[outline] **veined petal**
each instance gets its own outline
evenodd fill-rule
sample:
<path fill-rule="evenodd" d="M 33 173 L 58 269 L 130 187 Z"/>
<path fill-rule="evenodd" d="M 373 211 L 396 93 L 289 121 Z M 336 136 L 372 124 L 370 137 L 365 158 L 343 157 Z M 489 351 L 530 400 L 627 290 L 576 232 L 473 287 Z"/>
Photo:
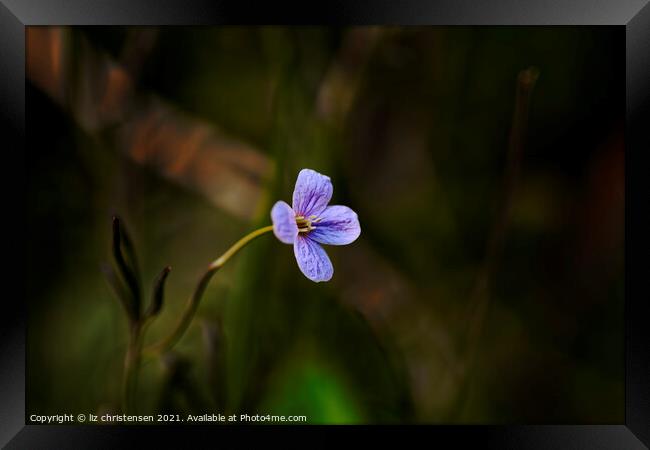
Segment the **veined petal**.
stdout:
<path fill-rule="evenodd" d="M 271 211 L 271 217 L 273 224 L 273 230 L 276 237 L 282 242 L 288 244 L 293 244 L 298 234 L 298 229 L 295 218 L 295 214 L 292 208 L 285 201 L 276 202 Z"/>
<path fill-rule="evenodd" d="M 324 249 L 317 243 L 308 237 L 299 235 L 294 242 L 294 251 L 297 262 L 300 269 L 305 276 L 314 282 L 329 281 L 332 277 L 334 269 L 330 260 Z"/>
<path fill-rule="evenodd" d="M 349 207 L 338 205 L 333 205 L 326 208 L 319 216 L 320 220 L 314 224 L 315 229 L 309 232 L 309 237 L 314 240 L 322 244 L 335 245 L 346 245 L 351 243 L 357 239 L 361 232 L 360 226 L 357 214 Z"/>
<path fill-rule="evenodd" d="M 301 215 L 305 217 L 312 215 L 319 215 L 326 207 L 332 197 L 333 187 L 330 178 L 315 171 L 310 169 L 304 169 L 299 172 L 293 194 L 293 209 L 297 215 Z"/>

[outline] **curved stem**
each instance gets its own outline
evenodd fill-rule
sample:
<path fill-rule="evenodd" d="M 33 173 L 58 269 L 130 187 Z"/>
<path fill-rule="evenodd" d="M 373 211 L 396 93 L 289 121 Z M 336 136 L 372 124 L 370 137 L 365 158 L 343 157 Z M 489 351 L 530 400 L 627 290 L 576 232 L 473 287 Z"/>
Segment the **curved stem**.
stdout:
<path fill-rule="evenodd" d="M 229 259 L 250 242 L 257 237 L 273 230 L 273 226 L 270 225 L 254 231 L 245 236 L 238 241 L 221 256 L 210 264 L 207 270 L 200 279 L 192 295 L 188 301 L 184 312 L 174 330 L 165 338 L 159 342 L 148 347 L 144 351 L 145 354 L 150 355 L 160 354 L 167 350 L 171 349 L 181 338 L 189 326 L 197 309 L 203 294 L 208 284 L 215 272 L 221 268 Z"/>

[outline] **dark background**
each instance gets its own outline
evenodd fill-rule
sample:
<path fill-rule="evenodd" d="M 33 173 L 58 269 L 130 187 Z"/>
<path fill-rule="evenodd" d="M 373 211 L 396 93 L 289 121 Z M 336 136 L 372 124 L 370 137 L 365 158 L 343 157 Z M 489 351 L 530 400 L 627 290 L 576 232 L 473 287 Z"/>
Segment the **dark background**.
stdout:
<path fill-rule="evenodd" d="M 298 169 L 309 166 L 333 177 L 335 203 L 349 205 L 359 213 L 363 235 L 353 246 L 330 249 L 336 275 L 328 285 L 314 285 L 300 275 L 290 250 L 269 236 L 249 246 L 210 286 L 196 322 L 171 358 L 142 368 L 140 411 L 251 411 L 305 414 L 315 423 L 402 422 L 451 423 L 619 423 L 623 421 L 623 31 L 612 28 L 439 27 L 362 29 L 282 28 L 125 29 L 104 27 L 64 29 L 57 47 L 56 29 L 29 29 L 27 106 L 29 243 L 28 414 L 115 409 L 118 399 L 126 331 L 124 315 L 101 275 L 100 263 L 108 259 L 111 213 L 122 214 L 140 252 L 145 281 L 167 264 L 172 264 L 165 310 L 149 337 L 161 336 L 172 323 L 205 264 L 254 226 L 268 224 L 268 207 L 277 199 L 289 199 Z M 518 71 L 533 65 L 541 71 L 530 109 L 530 127 L 500 263 L 490 282 L 490 299 L 478 348 L 470 362 L 465 343 L 473 287 L 484 261 L 485 246 L 500 203 Z M 190 137 L 209 132 L 225 138 L 199 146 Z M 113 69 L 117 60 L 131 77 L 127 83 Z M 182 160 L 202 158 L 191 172 Z M 241 197 L 228 201 L 228 182 Z M 223 330 L 223 339 L 214 344 L 215 330 Z M 225 180 L 214 187 L 211 176 Z"/>

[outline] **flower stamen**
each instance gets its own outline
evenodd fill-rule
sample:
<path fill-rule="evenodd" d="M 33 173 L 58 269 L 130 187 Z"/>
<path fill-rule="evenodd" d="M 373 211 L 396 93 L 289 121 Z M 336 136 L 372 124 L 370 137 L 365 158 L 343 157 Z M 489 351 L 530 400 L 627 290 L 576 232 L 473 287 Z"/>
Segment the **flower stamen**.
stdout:
<path fill-rule="evenodd" d="M 322 220 L 313 214 L 307 218 L 301 215 L 295 216 L 295 218 L 299 233 L 307 233 L 317 228 L 312 224 Z"/>

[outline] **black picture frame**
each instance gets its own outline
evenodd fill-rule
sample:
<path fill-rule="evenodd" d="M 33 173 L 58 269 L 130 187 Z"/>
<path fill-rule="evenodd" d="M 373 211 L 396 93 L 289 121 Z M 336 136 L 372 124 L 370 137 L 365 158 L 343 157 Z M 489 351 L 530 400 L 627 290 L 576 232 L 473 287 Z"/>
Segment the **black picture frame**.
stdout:
<path fill-rule="evenodd" d="M 631 449 L 650 447 L 650 339 L 646 328 L 650 317 L 650 298 L 648 290 L 650 248 L 647 237 L 650 229 L 647 165 L 641 163 L 650 149 L 650 6 L 647 0 L 575 0 L 560 2 L 553 0 L 494 0 L 483 2 L 468 0 L 423 1 L 419 0 L 386 0 L 366 2 L 340 0 L 312 3 L 193 0 L 0 0 L 0 113 L 3 132 L 3 187 L 4 261 L 10 263 L 3 273 L 4 282 L 11 285 L 15 293 L 2 299 L 0 338 L 0 445 L 15 449 L 62 448 L 120 448 L 133 445 L 164 446 L 187 446 L 194 440 L 198 446 L 218 446 L 225 442 L 244 442 L 252 436 L 267 442 L 279 438 L 290 447 L 342 442 L 358 431 L 383 442 L 428 442 L 432 445 L 455 446 L 475 445 L 498 448 L 586 448 Z M 619 424 L 585 425 L 436 426 L 398 427 L 281 427 L 277 426 L 179 427 L 25 425 L 25 338 L 26 316 L 22 280 L 25 270 L 35 270 L 25 266 L 20 237 L 24 219 L 22 198 L 15 191 L 26 183 L 17 167 L 23 167 L 25 143 L 25 27 L 31 25 L 100 25 L 304 24 L 317 25 L 379 24 L 402 25 L 610 25 L 624 27 L 626 36 L 626 149 L 625 153 L 626 181 L 625 254 L 626 274 L 625 423 Z"/>

